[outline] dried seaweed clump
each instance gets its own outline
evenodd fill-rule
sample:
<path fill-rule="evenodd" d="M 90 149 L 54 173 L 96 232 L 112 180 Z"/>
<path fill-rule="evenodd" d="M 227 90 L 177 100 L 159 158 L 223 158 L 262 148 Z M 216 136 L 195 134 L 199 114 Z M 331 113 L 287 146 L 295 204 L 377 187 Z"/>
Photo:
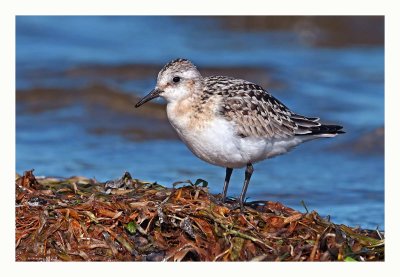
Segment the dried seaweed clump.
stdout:
<path fill-rule="evenodd" d="M 16 178 L 16 261 L 23 261 L 338 261 L 375 261 L 384 259 L 384 240 L 382 232 L 357 229 L 335 224 L 321 217 L 315 212 L 300 213 L 279 203 L 266 201 L 247 203 L 243 212 L 236 208 L 235 201 L 225 204 L 209 193 L 204 180 L 177 188 L 166 188 L 155 183 L 144 182 L 134 179 L 127 172 L 121 179 L 101 184 L 95 180 L 79 177 L 65 179 L 47 178 L 35 178 L 31 170 Z"/>

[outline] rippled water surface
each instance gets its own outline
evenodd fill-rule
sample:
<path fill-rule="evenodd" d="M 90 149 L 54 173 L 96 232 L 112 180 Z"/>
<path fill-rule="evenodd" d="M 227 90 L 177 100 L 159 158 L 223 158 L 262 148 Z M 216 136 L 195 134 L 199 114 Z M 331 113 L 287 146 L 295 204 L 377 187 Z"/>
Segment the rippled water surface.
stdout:
<path fill-rule="evenodd" d="M 339 45 L 318 43 L 317 37 L 329 36 L 319 24 L 301 23 L 278 29 L 233 28 L 217 18 L 135 17 L 17 17 L 17 84 L 16 169 L 18 173 L 34 167 L 36 175 L 50 175 L 61 176 L 82 175 L 103 180 L 118 178 L 127 170 L 135 177 L 168 185 L 176 181 L 201 178 L 208 181 L 211 192 L 221 192 L 225 170 L 208 164 L 195 157 L 173 134 L 165 120 L 146 115 L 130 114 L 135 103 L 122 95 L 144 95 L 154 87 L 157 72 L 163 64 L 176 57 L 189 57 L 201 70 L 229 75 L 235 67 L 238 74 L 261 84 L 290 108 L 301 114 L 321 117 L 324 121 L 344 125 L 347 134 L 331 139 L 324 139 L 303 144 L 288 154 L 256 164 L 248 194 L 250 200 L 266 199 L 280 202 L 304 211 L 300 201 L 304 200 L 309 210 L 315 209 L 322 215 L 330 215 L 335 222 L 370 228 L 384 229 L 384 156 L 378 145 L 383 146 L 383 138 L 374 138 L 374 132 L 384 126 L 384 49 L 381 43 L 360 43 Z M 240 193 L 245 170 L 234 170 L 229 195 L 236 196 Z M 114 101 L 102 100 L 95 89 L 99 87 L 116 94 L 104 93 Z M 154 137 L 137 139 L 137 134 L 153 127 Z M 135 68 L 130 75 L 122 76 L 129 67 Z M 366 136 L 372 136 L 370 140 L 362 140 Z M 47 94 L 39 94 L 45 90 L 49 90 Z M 109 73 L 117 68 L 119 72 Z"/>

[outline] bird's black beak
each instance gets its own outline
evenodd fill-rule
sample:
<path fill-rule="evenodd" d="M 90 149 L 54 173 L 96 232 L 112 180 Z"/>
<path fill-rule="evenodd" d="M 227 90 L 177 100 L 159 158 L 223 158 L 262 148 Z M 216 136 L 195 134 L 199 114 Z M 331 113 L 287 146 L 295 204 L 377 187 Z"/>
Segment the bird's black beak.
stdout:
<path fill-rule="evenodd" d="M 160 96 L 160 93 L 162 93 L 162 91 L 156 88 L 157 89 L 152 90 L 149 94 L 142 98 L 135 106 L 137 108 L 149 101 Z"/>

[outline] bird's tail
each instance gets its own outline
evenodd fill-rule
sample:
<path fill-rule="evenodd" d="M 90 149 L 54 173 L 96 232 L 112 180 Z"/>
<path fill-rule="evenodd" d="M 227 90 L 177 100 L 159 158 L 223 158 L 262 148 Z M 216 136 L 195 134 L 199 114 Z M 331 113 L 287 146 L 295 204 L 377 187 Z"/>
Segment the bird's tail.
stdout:
<path fill-rule="evenodd" d="M 307 117 L 296 114 L 292 114 L 291 119 L 297 124 L 298 128 L 296 131 L 296 135 L 301 136 L 327 137 L 333 137 L 339 134 L 346 133 L 342 130 L 343 126 L 337 125 L 327 125 L 319 123 L 319 118 L 315 117 Z"/>
<path fill-rule="evenodd" d="M 342 129 L 343 127 L 339 125 L 321 125 L 317 127 L 311 127 L 310 129 L 311 133 L 308 135 L 314 135 L 320 137 L 333 137 L 339 134 L 341 134 L 345 133 Z"/>

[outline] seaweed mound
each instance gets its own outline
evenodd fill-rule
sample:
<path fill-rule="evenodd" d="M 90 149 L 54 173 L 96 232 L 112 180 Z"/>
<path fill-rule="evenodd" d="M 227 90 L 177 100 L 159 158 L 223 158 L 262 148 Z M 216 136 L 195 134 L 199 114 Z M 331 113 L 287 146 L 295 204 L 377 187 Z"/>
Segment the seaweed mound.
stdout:
<path fill-rule="evenodd" d="M 246 203 L 244 211 L 240 211 L 233 199 L 227 203 L 221 203 L 218 198 L 208 192 L 206 181 L 198 180 L 194 184 L 189 181 L 175 183 L 173 188 L 167 188 L 155 183 L 150 183 L 131 178 L 128 172 L 121 179 L 104 183 L 91 179 L 80 177 L 73 177 L 65 179 L 53 178 L 36 178 L 31 170 L 16 178 L 16 261 L 23 261 L 339 261 L 378 261 L 384 259 L 384 238 L 382 232 L 352 228 L 335 224 L 321 217 L 315 211 L 303 213 L 294 210 L 276 202 L 262 201 Z M 180 183 L 188 183 L 179 187 Z"/>

